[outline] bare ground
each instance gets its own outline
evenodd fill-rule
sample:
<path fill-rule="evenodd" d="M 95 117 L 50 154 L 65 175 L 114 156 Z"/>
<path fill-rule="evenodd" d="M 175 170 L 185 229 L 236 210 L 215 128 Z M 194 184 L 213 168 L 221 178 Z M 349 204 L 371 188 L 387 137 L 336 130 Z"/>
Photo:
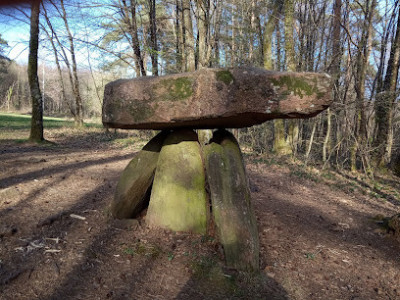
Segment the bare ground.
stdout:
<path fill-rule="evenodd" d="M 224 268 L 221 247 L 213 237 L 176 233 L 146 228 L 145 213 L 139 220 L 123 221 L 109 220 L 108 210 L 119 175 L 143 143 L 127 147 L 111 142 L 113 138 L 98 132 L 78 132 L 68 133 L 55 131 L 46 136 L 58 145 L 43 145 L 19 144 L 3 139 L 0 144 L 0 299 L 400 299 L 400 243 L 391 235 L 380 229 L 371 218 L 379 214 L 389 216 L 400 212 L 397 201 L 386 201 L 358 185 L 350 186 L 343 176 L 316 172 L 311 176 L 296 170 L 293 164 L 280 165 L 267 160 L 257 160 L 250 154 L 247 166 L 251 183 L 253 203 L 258 222 L 261 247 L 261 274 L 255 275 L 243 274 Z M 399 191 L 399 182 L 392 178 L 392 185 Z"/>

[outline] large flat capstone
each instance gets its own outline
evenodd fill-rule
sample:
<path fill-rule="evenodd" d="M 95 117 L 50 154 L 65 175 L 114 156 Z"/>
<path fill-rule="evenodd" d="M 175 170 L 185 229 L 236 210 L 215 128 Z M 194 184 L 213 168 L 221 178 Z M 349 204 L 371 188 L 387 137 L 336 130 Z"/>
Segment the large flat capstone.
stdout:
<path fill-rule="evenodd" d="M 331 80 L 327 74 L 311 73 L 289 73 L 268 71 L 263 69 L 246 67 L 248 68 L 205 69 L 199 71 L 159 77 L 144 77 L 127 80 L 117 80 L 106 85 L 104 94 L 103 109 L 103 124 L 108 127 L 116 128 L 137 129 L 208 128 L 234 128 L 247 127 L 277 118 L 301 118 L 312 117 L 328 107 L 332 103 L 331 92 Z"/>

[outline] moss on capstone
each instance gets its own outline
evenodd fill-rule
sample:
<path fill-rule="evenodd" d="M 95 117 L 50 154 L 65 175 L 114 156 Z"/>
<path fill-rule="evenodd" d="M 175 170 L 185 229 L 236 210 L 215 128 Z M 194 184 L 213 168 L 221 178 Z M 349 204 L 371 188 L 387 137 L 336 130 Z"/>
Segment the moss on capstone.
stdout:
<path fill-rule="evenodd" d="M 132 101 L 131 103 L 130 101 L 130 106 L 126 108 L 132 116 L 134 118 L 135 122 L 140 122 L 148 119 L 149 118 L 154 115 L 155 111 L 155 110 L 151 105 L 151 104 L 147 102 L 137 101 Z"/>
<path fill-rule="evenodd" d="M 193 92 L 193 79 L 189 77 L 178 77 L 180 78 L 164 79 L 159 82 L 160 86 L 158 88 L 159 92 L 160 92 L 157 98 L 158 101 L 177 101 L 184 100 L 192 96 Z"/>
<path fill-rule="evenodd" d="M 293 76 L 281 76 L 278 78 L 272 78 L 270 79 L 273 84 L 280 87 L 285 86 L 290 93 L 292 92 L 301 98 L 305 96 L 311 96 L 316 93 L 318 99 L 324 96 L 324 92 L 318 90 L 316 81 L 313 86 L 309 84 L 304 78 Z"/>
<path fill-rule="evenodd" d="M 149 225 L 168 229 L 175 231 L 195 232 L 196 233 L 205 234 L 207 229 L 207 198 L 205 188 L 205 175 L 201 153 L 200 146 L 197 139 L 197 135 L 191 130 L 178 130 L 173 132 L 167 137 L 160 153 L 153 185 L 147 216 L 147 221 Z"/>
<path fill-rule="evenodd" d="M 232 74 L 229 70 L 224 70 L 216 72 L 216 79 L 219 81 L 221 81 L 227 85 L 230 85 L 234 80 L 234 78 Z"/>

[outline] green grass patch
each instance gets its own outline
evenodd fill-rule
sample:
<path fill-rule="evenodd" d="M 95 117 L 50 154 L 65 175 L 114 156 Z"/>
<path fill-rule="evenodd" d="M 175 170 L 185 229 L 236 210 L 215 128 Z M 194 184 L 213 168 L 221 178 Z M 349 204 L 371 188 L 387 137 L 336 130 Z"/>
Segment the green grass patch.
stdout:
<path fill-rule="evenodd" d="M 19 130 L 30 130 L 31 124 L 31 115 L 23 115 L 19 114 L 9 113 L 0 112 L 0 129 Z M 43 117 L 43 123 L 44 129 L 51 129 L 67 127 L 74 127 L 74 121 L 69 120 L 61 118 L 47 117 Z M 90 127 L 101 128 L 104 126 L 99 123 L 85 123 L 84 127 Z"/>

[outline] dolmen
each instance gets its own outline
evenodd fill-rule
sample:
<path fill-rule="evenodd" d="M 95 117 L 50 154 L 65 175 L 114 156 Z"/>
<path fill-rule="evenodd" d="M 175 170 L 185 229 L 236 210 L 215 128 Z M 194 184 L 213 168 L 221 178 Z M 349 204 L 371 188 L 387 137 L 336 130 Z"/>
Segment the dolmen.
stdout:
<path fill-rule="evenodd" d="M 160 130 L 131 161 L 120 176 L 110 213 L 116 218 L 136 218 L 148 204 L 146 222 L 149 226 L 178 231 L 206 234 L 214 227 L 218 239 L 223 247 L 227 266 L 242 271 L 257 271 L 259 267 L 259 242 L 256 220 L 252 207 L 249 186 L 242 154 L 237 140 L 226 128 L 239 128 L 251 126 L 276 118 L 306 118 L 314 116 L 328 107 L 332 103 L 330 78 L 327 74 L 274 72 L 256 68 L 226 68 L 222 69 L 203 69 L 199 71 L 159 77 L 144 77 L 128 80 L 118 80 L 105 85 L 103 106 L 103 125 L 109 128 L 140 129 Z M 197 133 L 194 129 L 213 129 L 215 132 L 201 130 Z"/>

